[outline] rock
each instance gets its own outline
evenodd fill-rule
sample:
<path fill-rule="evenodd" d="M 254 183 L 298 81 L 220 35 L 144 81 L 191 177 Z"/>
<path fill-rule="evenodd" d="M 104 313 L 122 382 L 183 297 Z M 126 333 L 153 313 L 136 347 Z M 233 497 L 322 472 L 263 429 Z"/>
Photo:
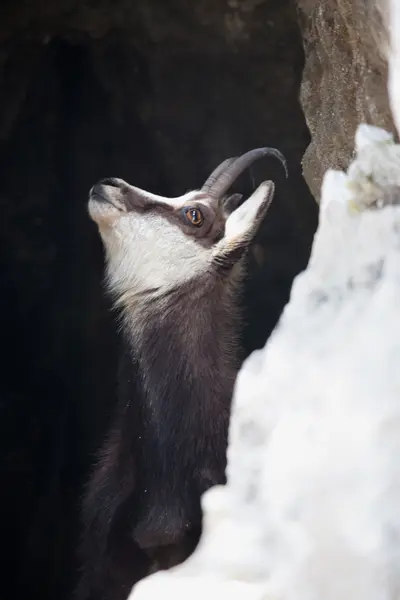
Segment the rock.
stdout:
<path fill-rule="evenodd" d="M 389 29 L 391 52 L 387 51 L 389 66 L 389 77 L 388 84 L 390 103 L 392 110 L 395 123 L 398 131 L 400 131 L 400 34 L 400 4 L 395 0 L 387 0 L 387 7 L 390 6 L 390 18 L 386 17 L 387 28 Z"/>
<path fill-rule="evenodd" d="M 385 0 L 298 0 L 299 13 L 305 51 L 305 63 L 301 91 L 301 102 L 312 137 L 312 141 L 303 158 L 304 177 L 318 202 L 321 182 L 327 168 L 346 169 L 352 157 L 352 141 L 358 125 L 361 121 L 393 131 L 393 122 L 390 110 L 387 91 L 387 55 L 388 41 L 384 25 L 387 21 Z"/>

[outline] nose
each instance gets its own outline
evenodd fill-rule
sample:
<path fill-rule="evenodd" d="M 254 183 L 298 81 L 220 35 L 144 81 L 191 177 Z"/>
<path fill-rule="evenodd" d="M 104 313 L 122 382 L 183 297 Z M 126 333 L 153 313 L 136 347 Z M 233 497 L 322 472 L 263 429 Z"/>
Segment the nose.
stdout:
<path fill-rule="evenodd" d="M 122 188 L 125 182 L 121 179 L 117 178 L 110 177 L 112 178 L 105 178 L 100 180 L 96 185 L 100 185 L 109 186 L 117 188 Z"/>
<path fill-rule="evenodd" d="M 90 189 L 89 196 L 93 196 L 95 195 L 101 198 L 108 199 L 109 195 L 114 195 L 127 184 L 121 179 L 117 178 L 104 178 L 100 180 Z"/>

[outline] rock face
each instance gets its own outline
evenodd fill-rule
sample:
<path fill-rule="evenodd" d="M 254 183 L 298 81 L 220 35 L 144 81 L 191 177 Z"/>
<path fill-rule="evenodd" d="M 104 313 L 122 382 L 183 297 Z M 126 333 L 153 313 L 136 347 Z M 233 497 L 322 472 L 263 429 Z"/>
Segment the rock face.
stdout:
<path fill-rule="evenodd" d="M 304 176 L 318 202 L 322 178 L 327 168 L 346 168 L 352 156 L 354 134 L 359 123 L 364 122 L 393 131 L 393 120 L 390 112 L 387 89 L 387 52 L 388 42 L 384 25 L 387 20 L 387 3 L 370 0 L 297 0 L 305 53 L 305 64 L 301 89 L 301 102 L 312 139 L 303 159 Z"/>
<path fill-rule="evenodd" d="M 400 34 L 400 4 L 395 0 L 387 0 L 385 5 L 386 9 L 386 22 L 389 33 L 390 50 L 387 51 L 389 68 L 388 88 L 389 92 L 390 103 L 392 110 L 395 124 L 399 133 L 400 129 Z"/>

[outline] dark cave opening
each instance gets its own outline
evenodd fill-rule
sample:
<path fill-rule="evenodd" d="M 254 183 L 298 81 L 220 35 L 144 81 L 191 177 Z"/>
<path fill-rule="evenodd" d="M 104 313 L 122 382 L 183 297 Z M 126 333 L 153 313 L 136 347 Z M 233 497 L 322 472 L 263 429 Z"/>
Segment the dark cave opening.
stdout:
<path fill-rule="evenodd" d="M 285 182 L 281 168 L 273 159 L 258 164 L 237 184 L 246 194 L 265 177 L 277 181 L 277 195 L 258 238 L 258 252 L 251 256 L 244 303 L 247 324 L 243 339 L 245 354 L 263 345 L 287 302 L 293 277 L 306 266 L 317 221 L 317 207 L 301 175 L 300 161 L 310 139 L 298 100 L 303 57 L 300 35 L 291 2 L 260 4 L 247 24 L 253 35 L 233 43 L 221 31 L 220 3 L 208 7 L 210 24 L 187 25 L 185 9 L 169 9 L 163 6 L 166 35 L 151 36 L 163 19 L 143 20 L 141 32 L 136 38 L 127 18 L 126 31 L 115 23 L 118 6 L 111 9 L 109 32 L 91 37 L 79 23 L 79 9 L 71 24 L 61 11 L 51 18 L 47 15 L 21 25 L 19 18 L 30 7 L 12 8 L 1 29 L 8 27 L 12 34 L 3 42 L 0 134 L 1 274 L 3 286 L 0 315 L 3 345 L 3 372 L 0 402 L 3 546 L 8 549 L 3 560 L 3 598 L 18 598 L 27 593 L 45 598 L 69 598 L 77 567 L 75 550 L 79 534 L 79 501 L 93 456 L 103 437 L 114 405 L 118 343 L 110 304 L 102 289 L 103 252 L 97 233 L 86 212 L 87 192 L 100 177 L 115 176 L 157 193 L 174 195 L 200 185 L 211 170 L 223 159 L 262 145 L 277 146 L 288 158 L 290 178 Z M 259 21 L 275 23 L 266 38 Z"/>

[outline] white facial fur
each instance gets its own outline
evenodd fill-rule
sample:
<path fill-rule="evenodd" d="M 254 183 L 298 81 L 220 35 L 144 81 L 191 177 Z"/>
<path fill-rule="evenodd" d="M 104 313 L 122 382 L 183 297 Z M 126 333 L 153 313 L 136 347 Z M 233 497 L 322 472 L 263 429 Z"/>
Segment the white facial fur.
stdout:
<path fill-rule="evenodd" d="M 89 214 L 98 226 L 106 252 L 107 264 L 107 276 L 109 287 L 120 296 L 131 302 L 140 297 L 154 297 L 186 282 L 193 278 L 198 278 L 210 268 L 216 256 L 225 254 L 237 245 L 250 242 L 267 210 L 273 195 L 274 187 L 272 182 L 263 182 L 246 202 L 233 211 L 226 221 L 224 237 L 217 243 L 188 234 L 177 224 L 158 211 L 148 211 L 126 210 L 125 206 L 100 202 L 92 196 L 89 202 Z M 189 205 L 201 196 L 204 202 L 204 195 L 199 192 L 190 192 L 181 197 L 161 200 L 177 208 Z M 225 218 L 216 200 L 206 197 L 206 203 L 212 207 L 223 230 Z"/>
<path fill-rule="evenodd" d="M 110 287 L 120 294 L 138 296 L 158 290 L 163 292 L 182 283 L 199 274 L 206 269 L 210 261 L 210 252 L 205 248 L 192 236 L 186 235 L 180 227 L 172 223 L 160 213 L 154 212 L 141 213 L 136 211 L 126 212 L 117 212 L 113 206 L 101 204 L 91 199 L 89 203 L 89 214 L 97 223 L 106 252 L 107 264 L 107 277 Z M 197 195 L 194 191 L 180 198 L 170 200 L 171 204 L 176 203 L 177 206 L 187 204 Z"/>

